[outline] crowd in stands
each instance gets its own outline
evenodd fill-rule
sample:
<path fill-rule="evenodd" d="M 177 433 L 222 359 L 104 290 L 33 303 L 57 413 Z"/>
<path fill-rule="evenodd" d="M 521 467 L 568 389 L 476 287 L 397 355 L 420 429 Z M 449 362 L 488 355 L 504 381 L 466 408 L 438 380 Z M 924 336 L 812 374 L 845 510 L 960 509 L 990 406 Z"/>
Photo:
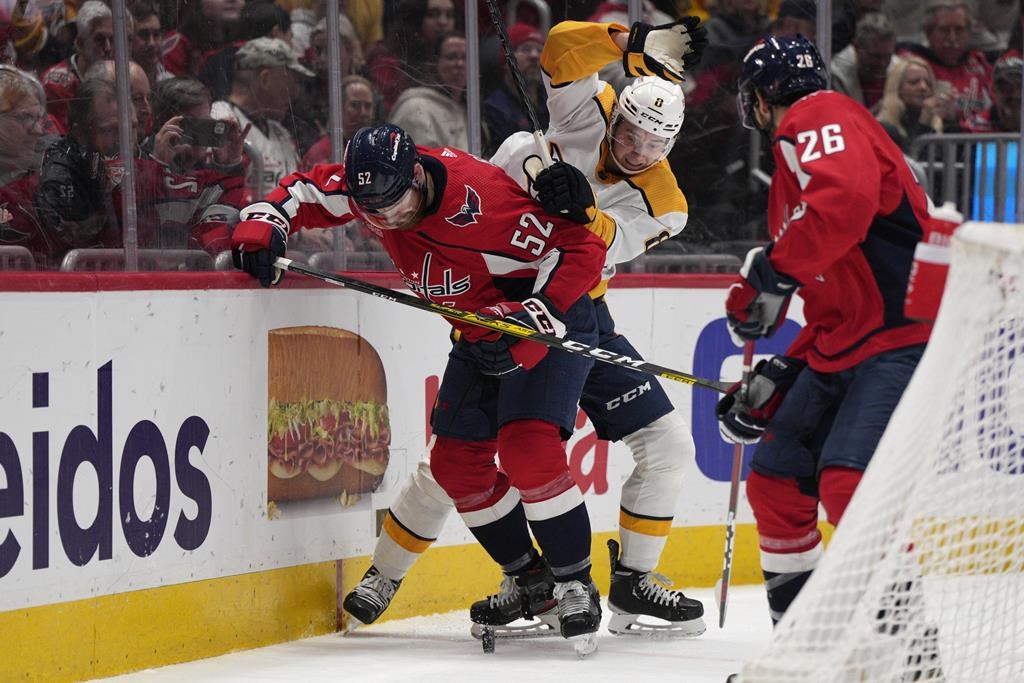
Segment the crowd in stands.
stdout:
<path fill-rule="evenodd" d="M 122 111 L 115 84 L 114 16 L 104 0 L 0 0 L 0 246 L 27 247 L 38 269 L 58 269 L 70 249 L 123 246 L 126 220 L 122 206 L 124 166 L 118 135 L 123 120 L 132 125 L 136 237 L 139 248 L 203 249 L 213 255 L 225 249 L 239 209 L 294 172 L 341 157 L 331 145 L 328 74 L 341 75 L 341 144 L 361 127 L 389 120 L 405 128 L 419 145 L 469 148 L 467 108 L 467 43 L 463 26 L 464 0 L 339 0 L 338 65 L 331 65 L 325 1 L 311 0 L 128 0 L 130 111 Z M 831 86 L 867 106 L 909 156 L 922 135 L 1019 131 L 1023 42 L 1020 0 L 832 0 Z M 737 65 L 756 40 L 766 34 L 816 36 L 818 17 L 816 0 L 643 0 L 643 20 L 657 25 L 689 13 L 703 17 L 711 42 L 703 60 L 683 84 L 687 96 L 685 124 L 669 160 L 690 205 L 690 224 L 672 248 L 684 253 L 713 253 L 722 242 L 765 239 L 766 186 L 751 171 L 771 173 L 768 147 L 738 124 L 735 103 Z M 482 2 L 480 44 L 482 156 L 489 156 L 510 133 L 532 128 Z M 507 16 L 509 44 L 542 127 L 548 122 L 539 58 L 547 30 L 531 6 L 517 2 L 517 16 Z M 628 23 L 625 2 L 549 0 L 552 22 L 571 19 Z M 359 224 L 294 236 L 296 250 L 373 249 L 375 243 Z M 620 89 L 626 82 L 620 63 L 604 68 L 601 76 Z"/>

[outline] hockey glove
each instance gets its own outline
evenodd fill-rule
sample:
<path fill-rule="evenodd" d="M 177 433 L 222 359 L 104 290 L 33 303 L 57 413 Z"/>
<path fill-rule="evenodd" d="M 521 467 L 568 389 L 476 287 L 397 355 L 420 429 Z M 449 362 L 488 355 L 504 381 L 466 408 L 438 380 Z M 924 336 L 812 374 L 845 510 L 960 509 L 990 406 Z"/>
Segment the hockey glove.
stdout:
<path fill-rule="evenodd" d="M 717 404 L 716 411 L 720 432 L 725 440 L 733 443 L 750 444 L 759 441 L 767 425 L 771 420 L 787 392 L 806 365 L 805 361 L 785 356 L 774 356 L 770 359 L 760 361 L 752 372 L 745 397 L 740 396 L 741 383 L 734 384 Z"/>
<path fill-rule="evenodd" d="M 547 354 L 548 348 L 542 344 L 502 334 L 493 339 L 486 339 L 469 345 L 469 349 L 476 360 L 482 374 L 494 376 L 506 376 L 524 369 L 528 370 L 536 366 Z M 504 302 L 480 309 L 477 314 L 483 318 L 502 319 L 551 335 L 564 336 L 566 329 L 562 321 L 544 301 L 538 298 L 530 298 L 522 302 Z"/>
<path fill-rule="evenodd" d="M 551 166 L 542 170 L 533 181 L 537 196 L 546 213 L 555 216 L 562 216 L 573 222 L 581 224 L 590 224 L 597 216 L 596 200 L 592 189 L 585 175 L 573 165 L 556 160 Z"/>
<path fill-rule="evenodd" d="M 242 270 L 257 278 L 263 287 L 267 287 L 278 284 L 285 271 L 274 266 L 276 259 L 286 254 L 287 228 L 282 219 L 270 213 L 259 213 L 257 219 L 248 218 L 239 222 L 235 227 L 231 239 L 233 264 L 237 269 Z"/>
<path fill-rule="evenodd" d="M 770 244 L 767 249 L 760 247 L 750 250 L 740 271 L 740 278 L 730 286 L 726 304 L 727 321 L 732 338 L 738 347 L 746 342 L 772 336 L 785 317 L 791 296 L 799 285 L 797 281 L 775 270 L 769 261 Z"/>
<path fill-rule="evenodd" d="M 627 50 L 623 55 L 623 68 L 629 76 L 657 76 L 674 83 L 684 80 L 683 72 L 698 63 L 708 43 L 707 32 L 697 16 L 685 16 L 676 22 L 655 26 L 636 21 L 632 26 L 627 43 Z"/>

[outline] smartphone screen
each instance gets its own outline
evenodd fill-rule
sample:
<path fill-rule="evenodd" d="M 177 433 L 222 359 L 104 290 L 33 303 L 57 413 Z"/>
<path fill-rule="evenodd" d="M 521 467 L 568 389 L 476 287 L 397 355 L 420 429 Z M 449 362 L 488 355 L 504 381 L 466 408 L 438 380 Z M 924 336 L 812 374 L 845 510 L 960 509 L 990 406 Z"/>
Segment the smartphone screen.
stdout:
<path fill-rule="evenodd" d="M 227 124 L 224 120 L 201 118 L 183 118 L 180 125 L 183 131 L 183 143 L 208 147 L 219 147 L 223 144 L 227 129 Z"/>

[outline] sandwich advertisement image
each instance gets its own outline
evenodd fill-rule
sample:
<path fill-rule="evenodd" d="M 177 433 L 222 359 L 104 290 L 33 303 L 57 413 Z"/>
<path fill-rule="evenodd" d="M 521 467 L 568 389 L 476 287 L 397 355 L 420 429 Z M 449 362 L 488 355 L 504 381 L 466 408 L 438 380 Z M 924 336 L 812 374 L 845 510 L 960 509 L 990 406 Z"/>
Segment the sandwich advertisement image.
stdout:
<path fill-rule="evenodd" d="M 268 516 L 273 519 L 280 515 L 280 508 L 301 501 L 337 504 L 344 507 L 355 504 L 363 494 L 373 493 L 380 486 L 388 465 L 391 434 L 387 401 L 387 383 L 383 363 L 374 347 L 358 334 L 343 329 L 321 326 L 301 326 L 273 329 L 268 332 L 268 422 L 267 445 L 268 467 L 267 488 Z"/>

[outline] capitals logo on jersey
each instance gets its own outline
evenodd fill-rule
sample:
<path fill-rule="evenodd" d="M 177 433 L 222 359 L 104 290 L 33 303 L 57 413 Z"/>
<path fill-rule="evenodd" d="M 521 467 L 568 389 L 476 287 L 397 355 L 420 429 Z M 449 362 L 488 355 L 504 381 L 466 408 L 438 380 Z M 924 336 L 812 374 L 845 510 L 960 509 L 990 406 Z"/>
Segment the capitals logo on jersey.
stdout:
<path fill-rule="evenodd" d="M 471 186 L 465 185 L 466 197 L 462 206 L 459 212 L 451 216 L 445 218 L 446 221 L 458 227 L 465 227 L 469 225 L 477 223 L 477 217 L 482 214 L 481 200 L 477 192 Z"/>
<path fill-rule="evenodd" d="M 471 277 L 467 275 L 456 280 L 453 275 L 452 270 L 448 268 L 444 269 L 439 283 L 432 284 L 430 280 L 430 269 L 433 256 L 432 252 L 426 252 L 422 264 L 422 273 L 414 272 L 408 275 L 403 271 L 399 272 L 409 289 L 430 301 L 439 298 L 463 294 L 471 288 Z"/>

